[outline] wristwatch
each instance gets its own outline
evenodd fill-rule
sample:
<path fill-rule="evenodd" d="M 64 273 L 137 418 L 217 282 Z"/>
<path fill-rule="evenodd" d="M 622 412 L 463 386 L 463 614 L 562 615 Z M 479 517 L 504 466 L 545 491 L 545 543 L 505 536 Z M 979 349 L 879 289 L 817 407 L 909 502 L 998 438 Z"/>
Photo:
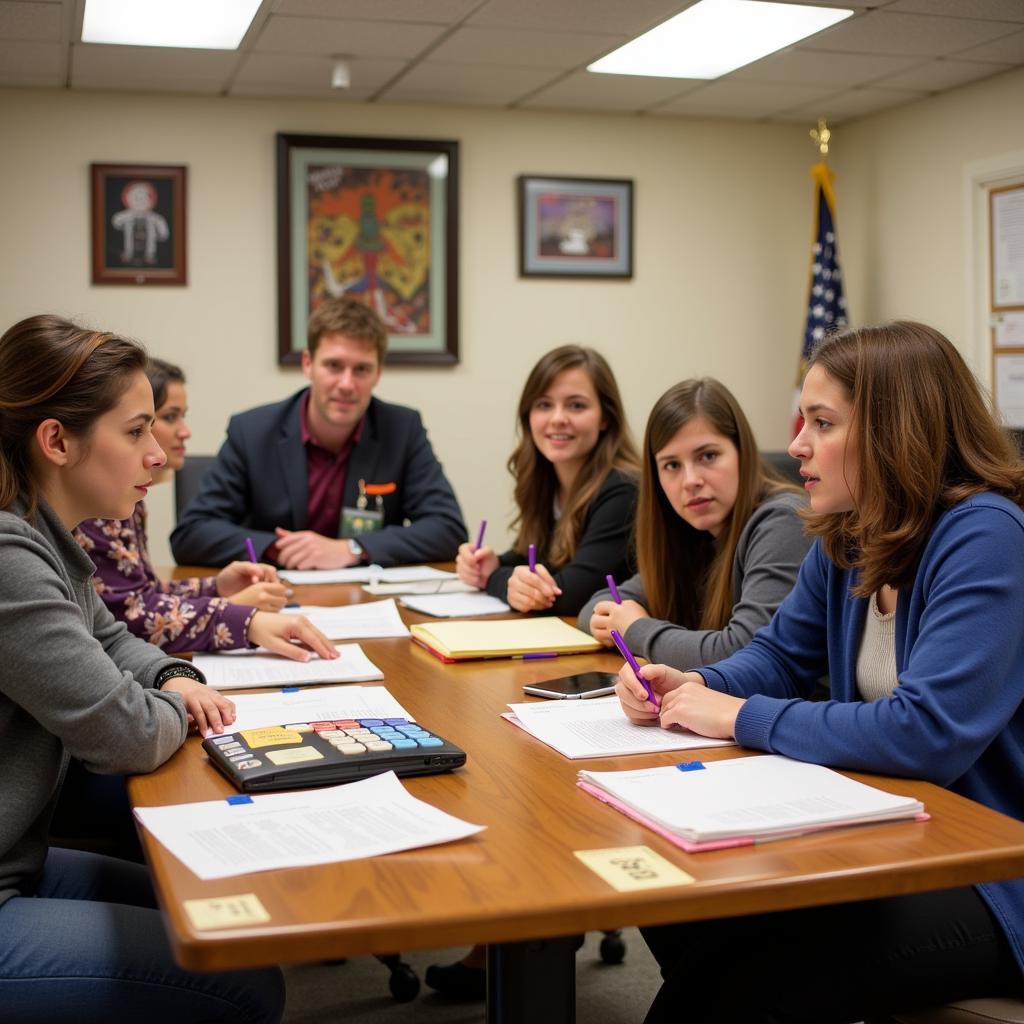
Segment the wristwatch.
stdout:
<path fill-rule="evenodd" d="M 364 553 L 363 547 L 354 539 L 349 539 L 348 542 L 350 546 L 351 553 L 356 557 L 357 561 L 361 561 Z"/>

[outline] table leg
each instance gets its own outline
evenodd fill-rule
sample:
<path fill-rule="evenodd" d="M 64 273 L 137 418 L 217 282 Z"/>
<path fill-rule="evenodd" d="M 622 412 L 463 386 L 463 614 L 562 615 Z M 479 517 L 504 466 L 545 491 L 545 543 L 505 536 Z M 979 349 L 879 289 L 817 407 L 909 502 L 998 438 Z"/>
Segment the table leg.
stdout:
<path fill-rule="evenodd" d="M 487 1024 L 575 1024 L 575 957 L 582 937 L 575 936 L 488 945 L 486 1018 Z"/>

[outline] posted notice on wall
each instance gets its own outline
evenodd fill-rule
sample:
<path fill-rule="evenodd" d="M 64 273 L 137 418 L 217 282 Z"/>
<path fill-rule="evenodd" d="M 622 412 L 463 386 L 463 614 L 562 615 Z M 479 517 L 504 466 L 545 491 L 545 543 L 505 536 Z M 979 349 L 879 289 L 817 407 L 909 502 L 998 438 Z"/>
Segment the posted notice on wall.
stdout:
<path fill-rule="evenodd" d="M 996 405 L 1005 426 L 1012 428 L 1024 428 L 1024 354 L 995 354 L 995 393 Z"/>
<path fill-rule="evenodd" d="M 991 196 L 993 299 L 993 308 L 1024 307 L 1024 185 L 1006 189 L 992 190 Z"/>

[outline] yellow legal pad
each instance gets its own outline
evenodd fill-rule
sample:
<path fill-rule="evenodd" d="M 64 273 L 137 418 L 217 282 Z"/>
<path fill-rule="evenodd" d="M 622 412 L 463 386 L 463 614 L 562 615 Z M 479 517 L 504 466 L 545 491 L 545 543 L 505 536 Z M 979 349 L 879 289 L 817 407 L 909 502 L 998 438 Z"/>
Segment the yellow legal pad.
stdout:
<path fill-rule="evenodd" d="M 552 655 L 590 652 L 600 650 L 602 646 L 594 638 L 554 616 L 503 620 L 468 620 L 412 625 L 410 629 L 414 640 L 444 661 L 454 661 L 477 658 Z"/>

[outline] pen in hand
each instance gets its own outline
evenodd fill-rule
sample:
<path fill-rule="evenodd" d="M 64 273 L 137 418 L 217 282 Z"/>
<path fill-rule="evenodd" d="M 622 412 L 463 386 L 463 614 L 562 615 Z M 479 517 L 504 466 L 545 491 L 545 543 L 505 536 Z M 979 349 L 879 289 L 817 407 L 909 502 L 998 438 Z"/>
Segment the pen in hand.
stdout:
<path fill-rule="evenodd" d="M 612 597 L 616 604 L 621 604 L 622 602 L 613 575 L 610 574 L 605 577 Z"/>
<path fill-rule="evenodd" d="M 253 541 L 251 537 L 247 537 L 245 543 L 248 560 L 255 565 L 259 564 Z M 261 577 L 258 572 L 253 574 L 252 578 L 253 584 L 260 582 Z"/>
<path fill-rule="evenodd" d="M 528 557 L 529 569 L 531 573 L 536 573 L 536 546 L 532 542 L 528 547 Z"/>
<path fill-rule="evenodd" d="M 641 669 L 632 653 L 617 630 L 611 629 L 610 634 L 612 639 L 619 651 L 630 667 L 646 692 L 650 702 L 660 711 L 660 705 L 649 683 L 642 674 Z"/>
<path fill-rule="evenodd" d="M 474 550 L 479 550 L 483 543 L 487 523 L 487 519 L 481 519 L 480 525 Z"/>

